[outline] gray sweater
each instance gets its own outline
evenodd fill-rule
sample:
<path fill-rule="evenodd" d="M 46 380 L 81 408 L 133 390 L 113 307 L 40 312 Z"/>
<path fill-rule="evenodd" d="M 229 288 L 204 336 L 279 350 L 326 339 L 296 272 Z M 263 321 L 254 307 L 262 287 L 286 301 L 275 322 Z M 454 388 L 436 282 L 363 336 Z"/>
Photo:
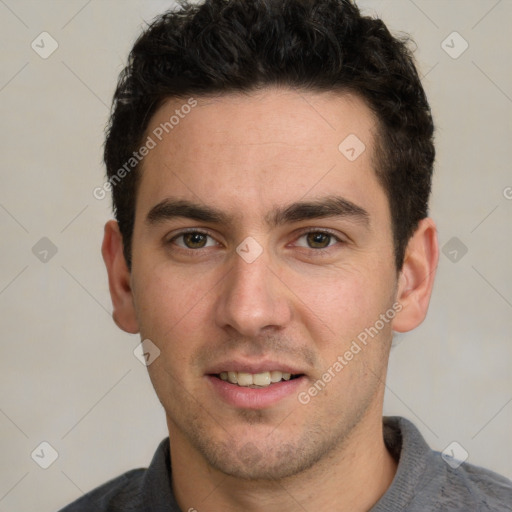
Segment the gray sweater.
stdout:
<path fill-rule="evenodd" d="M 458 511 L 463 512 L 512 511 L 512 481 L 488 470 L 465 463 L 455 468 L 443 460 L 440 453 L 432 451 L 414 425 L 403 417 L 384 418 L 385 439 L 387 447 L 399 462 L 398 469 L 392 484 L 384 495 L 369 512 L 447 512 Z M 181 512 L 172 493 L 169 442 L 168 438 L 161 442 L 148 469 L 138 469 L 130 471 L 90 492 L 59 512 Z M 337 506 L 334 502 L 330 510 L 335 511 Z"/>

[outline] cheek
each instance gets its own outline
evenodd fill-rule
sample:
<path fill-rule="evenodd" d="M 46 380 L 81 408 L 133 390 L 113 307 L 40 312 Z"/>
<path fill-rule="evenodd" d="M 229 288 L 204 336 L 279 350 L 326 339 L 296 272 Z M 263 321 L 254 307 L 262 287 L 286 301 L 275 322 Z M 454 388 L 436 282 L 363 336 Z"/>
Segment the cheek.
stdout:
<path fill-rule="evenodd" d="M 194 370 L 190 365 L 191 358 L 203 340 L 207 337 L 205 333 L 207 326 L 205 319 L 208 302 L 206 293 L 209 288 L 201 283 L 201 279 L 186 279 L 174 269 L 172 273 L 161 268 L 153 267 L 152 271 L 141 277 L 139 289 L 141 293 L 135 294 L 137 314 L 139 321 L 141 336 L 150 340 L 160 349 L 160 355 L 148 368 L 149 375 L 160 400 L 169 407 L 188 394 L 194 385 Z"/>
<path fill-rule="evenodd" d="M 335 268 L 309 275 L 295 275 L 292 280 L 294 292 L 303 302 L 306 307 L 330 324 L 332 323 L 332 327 L 345 322 L 351 318 L 356 319 L 362 309 L 366 310 L 372 295 L 368 291 L 366 275 L 358 269 L 353 267 L 344 266 L 343 268 Z"/>
<path fill-rule="evenodd" d="M 136 276 L 134 298 L 142 336 L 153 337 L 163 346 L 167 340 L 178 337 L 182 339 L 181 333 L 186 332 L 189 339 L 194 333 L 202 323 L 198 318 L 207 303 L 208 291 L 211 287 L 206 276 L 196 276 L 192 279 L 175 269 L 171 270 L 162 265 Z"/>
<path fill-rule="evenodd" d="M 372 267 L 367 269 L 351 268 L 336 269 L 331 275 L 317 275 L 314 279 L 295 276 L 293 289 L 299 299 L 295 304 L 302 321 L 318 340 L 324 340 L 324 345 L 332 345 L 332 350 L 338 350 L 356 338 L 364 329 L 374 325 L 380 314 L 384 313 L 392 302 L 393 283 L 389 270 L 382 268 Z"/>

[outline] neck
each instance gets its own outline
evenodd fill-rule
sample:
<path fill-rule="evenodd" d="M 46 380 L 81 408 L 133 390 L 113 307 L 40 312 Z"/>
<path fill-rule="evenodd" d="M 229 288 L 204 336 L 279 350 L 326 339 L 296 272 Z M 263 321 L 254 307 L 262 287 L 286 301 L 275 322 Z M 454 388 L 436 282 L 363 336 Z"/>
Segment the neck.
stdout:
<path fill-rule="evenodd" d="M 358 512 L 368 511 L 388 489 L 396 472 L 397 464 L 384 445 L 381 410 L 378 415 L 361 421 L 336 449 L 313 467 L 299 474 L 280 480 L 244 480 L 226 475 L 208 466 L 200 454 L 192 449 L 187 449 L 187 441 L 174 429 L 170 429 L 174 493 L 181 509 L 214 512 L 233 512 L 241 510 L 249 512 L 294 512 L 303 505 L 307 510 L 343 512 L 347 511 Z"/>

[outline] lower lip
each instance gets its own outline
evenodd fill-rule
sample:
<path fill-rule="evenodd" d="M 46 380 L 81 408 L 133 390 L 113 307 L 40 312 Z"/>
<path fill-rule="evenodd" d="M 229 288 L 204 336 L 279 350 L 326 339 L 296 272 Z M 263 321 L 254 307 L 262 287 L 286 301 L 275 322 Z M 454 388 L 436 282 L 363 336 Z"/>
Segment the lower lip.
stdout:
<path fill-rule="evenodd" d="M 253 409 L 257 410 L 273 406 L 281 400 L 292 395 L 298 396 L 299 389 L 305 379 L 304 375 L 287 381 L 282 381 L 272 384 L 267 387 L 255 388 L 244 387 L 229 383 L 211 375 L 207 375 L 206 377 L 217 394 L 219 394 L 224 401 L 233 406 L 238 408 Z"/>

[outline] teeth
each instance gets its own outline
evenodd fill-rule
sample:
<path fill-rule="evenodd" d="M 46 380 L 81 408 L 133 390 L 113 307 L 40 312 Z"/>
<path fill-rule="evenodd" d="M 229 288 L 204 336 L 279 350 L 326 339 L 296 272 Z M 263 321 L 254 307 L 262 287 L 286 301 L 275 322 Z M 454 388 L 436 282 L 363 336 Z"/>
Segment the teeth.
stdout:
<path fill-rule="evenodd" d="M 283 373 L 279 371 L 271 371 L 270 374 L 271 382 L 274 383 L 278 382 L 282 379 L 283 375 Z"/>
<path fill-rule="evenodd" d="M 291 379 L 291 374 L 276 370 L 269 372 L 263 372 L 254 374 L 243 372 L 220 372 L 219 377 L 223 380 L 244 387 L 266 387 L 273 383 L 277 383 L 283 380 L 287 381 Z"/>
<path fill-rule="evenodd" d="M 252 376 L 253 384 L 256 385 L 264 387 L 265 387 L 271 384 L 271 377 L 270 372 L 264 372 L 262 373 L 255 374 Z"/>
<path fill-rule="evenodd" d="M 243 386 L 249 386 L 253 384 L 253 375 L 248 373 L 240 372 L 239 371 L 237 377 L 238 385 Z"/>

